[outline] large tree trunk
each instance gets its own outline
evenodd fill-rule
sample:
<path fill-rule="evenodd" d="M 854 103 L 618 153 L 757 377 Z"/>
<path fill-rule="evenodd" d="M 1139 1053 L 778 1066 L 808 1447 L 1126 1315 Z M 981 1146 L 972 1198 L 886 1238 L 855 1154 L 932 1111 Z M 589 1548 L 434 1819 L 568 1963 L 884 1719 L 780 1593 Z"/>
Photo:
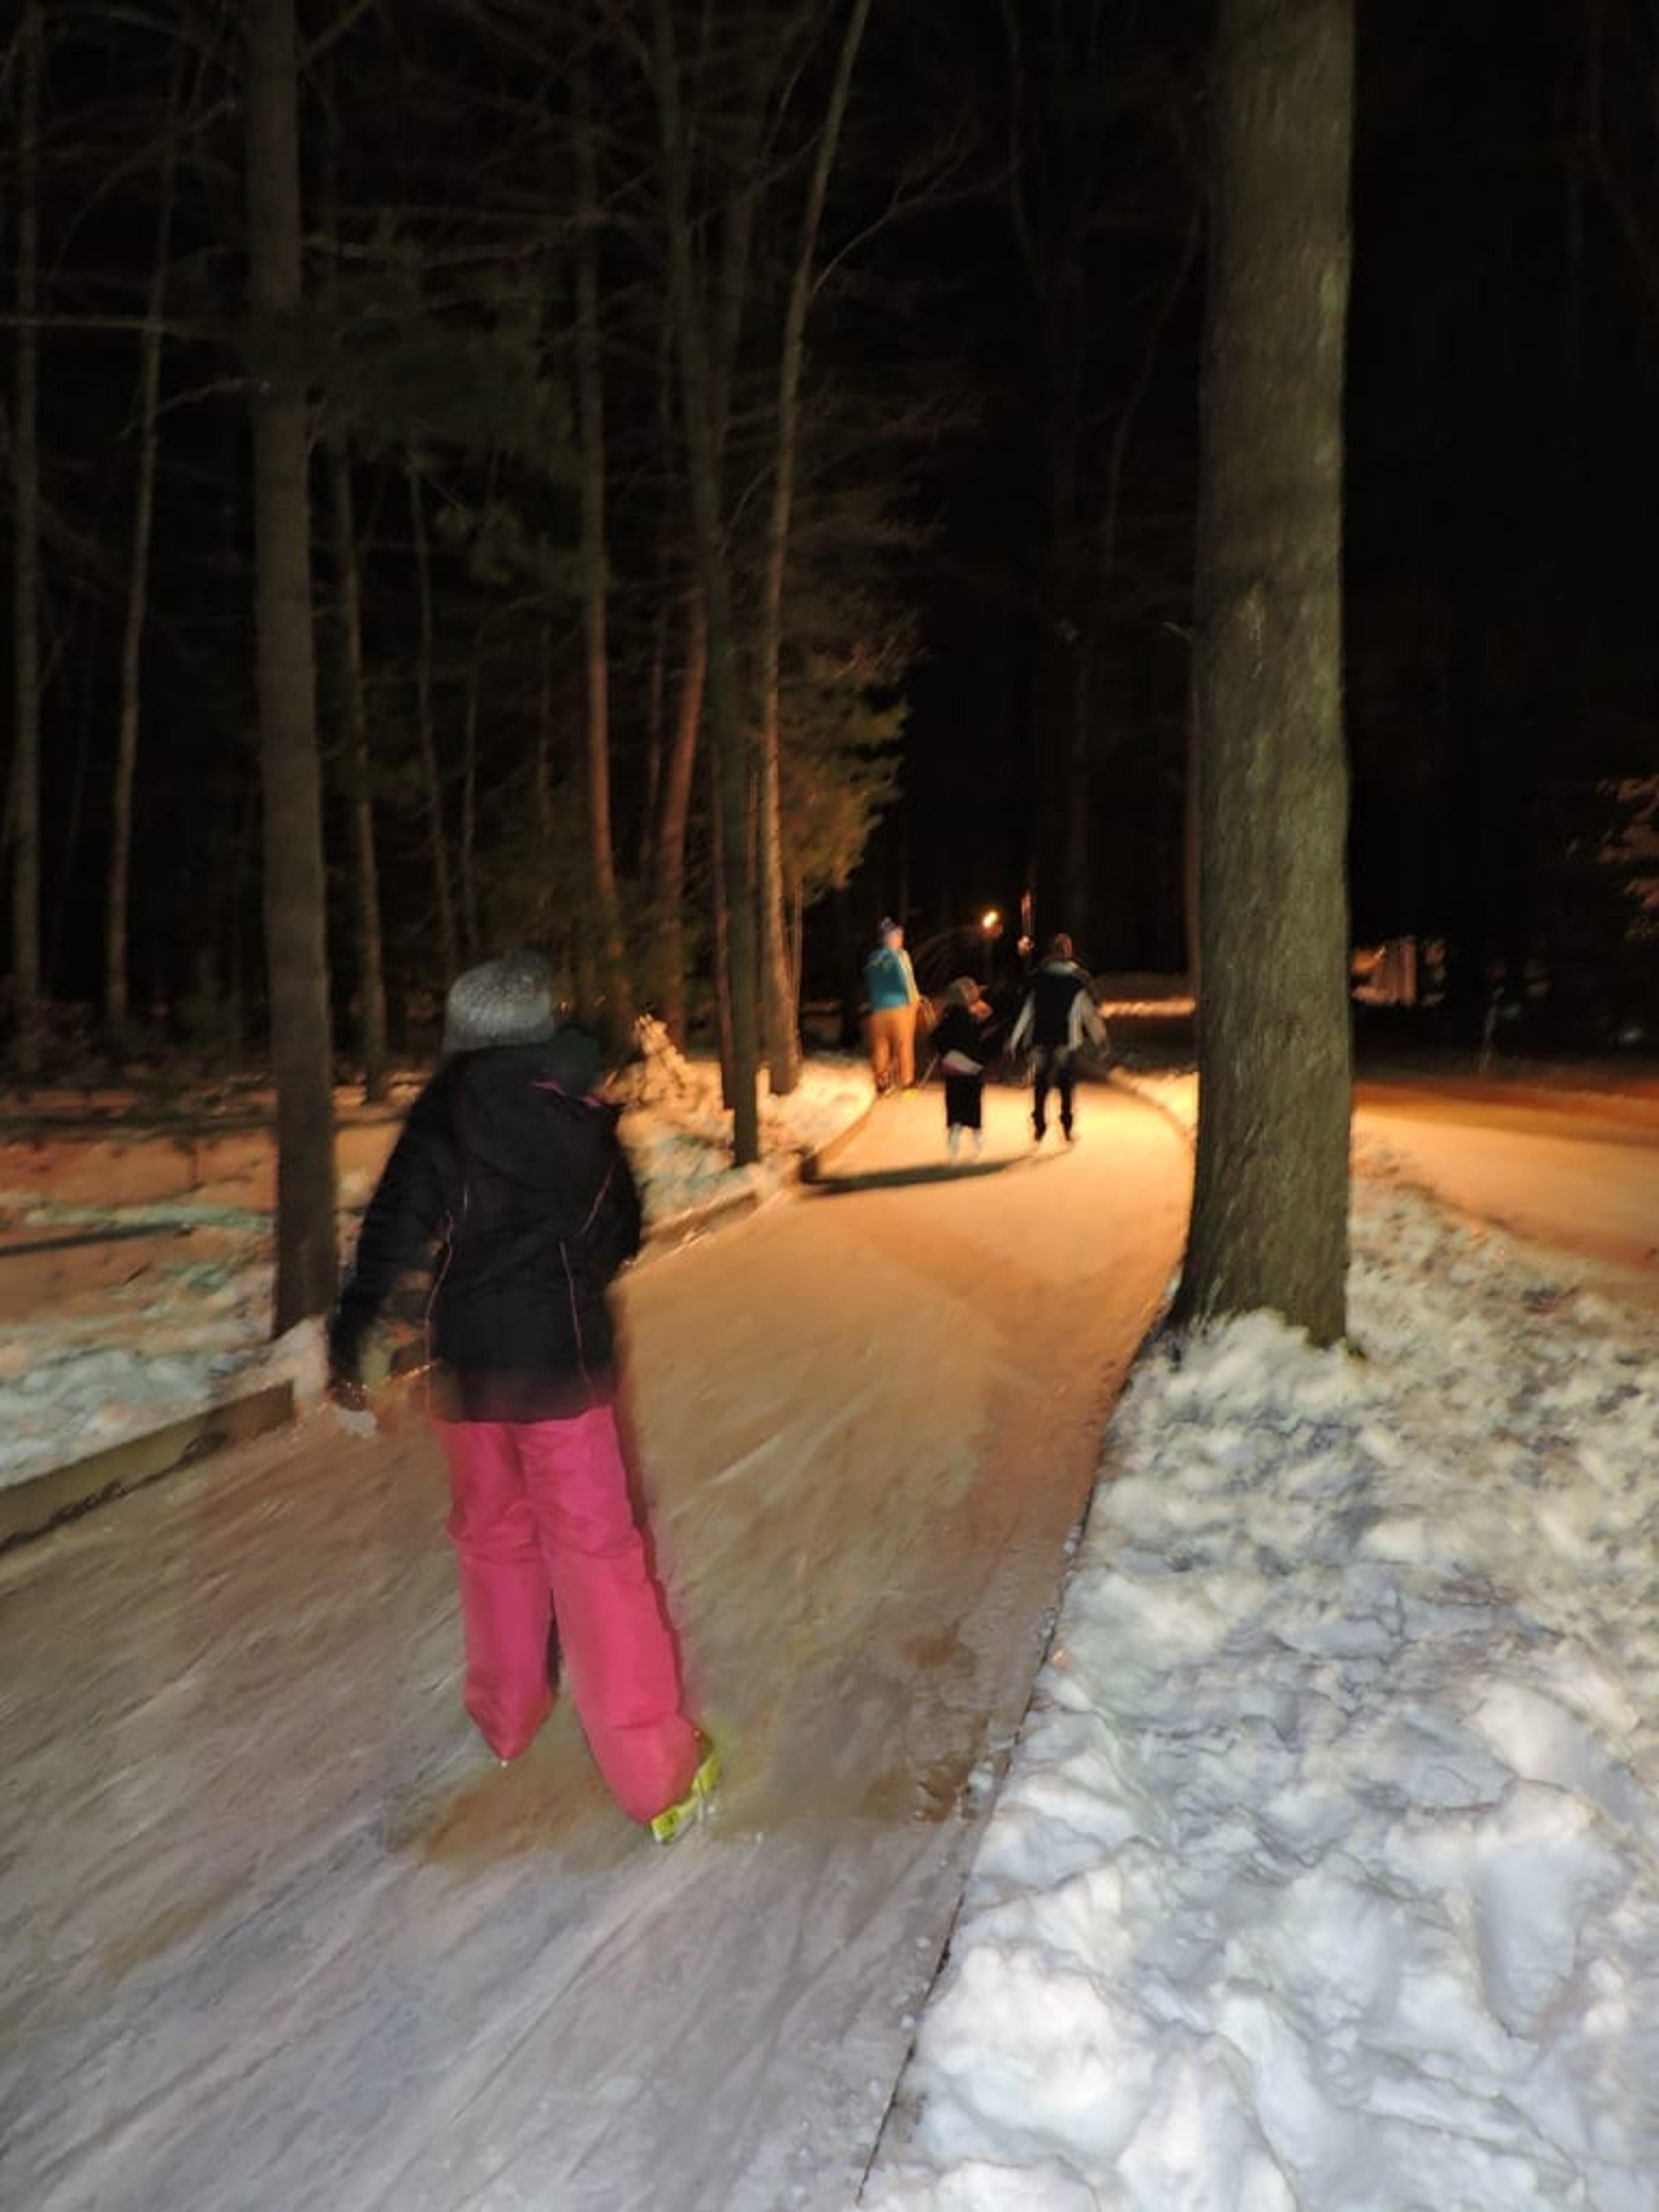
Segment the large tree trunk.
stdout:
<path fill-rule="evenodd" d="M 580 552 L 583 597 L 586 715 L 586 787 L 590 862 L 606 1027 L 617 1048 L 624 1050 L 632 1034 L 634 1014 L 620 917 L 611 810 L 604 397 L 598 252 L 599 198 L 597 152 L 587 69 L 579 61 L 571 70 L 577 179 L 575 364 L 580 459 Z"/>
<path fill-rule="evenodd" d="M 264 810 L 264 913 L 272 1054 L 276 1088 L 277 1186 L 275 1334 L 331 1306 L 337 1278 L 329 996 L 310 579 L 307 404 L 301 349 L 302 291 L 295 10 L 292 0 L 247 0 L 247 180 L 250 311 L 247 362 L 252 391 L 258 699 Z"/>
<path fill-rule="evenodd" d="M 1201 881 L 1199 1133 L 1192 1230 L 1176 1311 L 1185 1322 L 1270 1308 L 1323 1343 L 1345 1332 L 1351 1076 L 1340 587 L 1343 379 L 1349 270 L 1352 0 L 1223 0 L 1219 30 L 1215 194 L 1203 404 L 1203 464 L 1198 568 Z"/>
<path fill-rule="evenodd" d="M 119 1053 L 130 1043 L 128 942 L 133 796 L 141 714 L 143 647 L 148 607 L 148 586 L 158 443 L 157 423 L 164 313 L 169 261 L 180 76 L 176 70 L 165 132 L 160 206 L 141 353 L 138 473 L 123 641 L 116 767 L 112 792 L 112 824 L 106 922 L 104 1028 L 109 1045 Z"/>
<path fill-rule="evenodd" d="M 39 1068 L 41 1047 L 40 854 L 39 595 L 38 316 L 39 306 L 39 120 L 43 29 L 40 0 L 27 0 L 19 29 L 18 209 L 15 294 L 17 310 L 10 443 L 14 485 L 14 731 L 6 823 L 11 884 L 11 991 L 14 1023 L 13 1058 L 18 1073 L 32 1076 Z"/>
<path fill-rule="evenodd" d="M 735 1164 L 749 1165 L 759 1158 L 757 933 L 750 847 L 748 747 L 742 711 L 720 491 L 720 466 L 711 376 L 709 330 L 725 328 L 736 307 L 729 296 L 716 301 L 707 325 L 697 295 L 693 260 L 689 169 L 671 0 L 653 0 L 653 47 L 666 197 L 668 270 L 679 365 L 690 497 L 699 577 L 708 628 L 708 688 L 717 808 L 726 882 L 726 971 L 729 996 L 732 1044 L 731 1097 Z"/>
<path fill-rule="evenodd" d="M 792 981 L 782 832 L 780 693 L 783 596 L 796 473 L 805 325 L 823 210 L 848 100 L 853 72 L 869 14 L 870 0 L 855 0 L 842 39 L 825 117 L 817 147 L 789 287 L 779 360 L 775 465 L 767 532 L 762 605 L 759 684 L 762 726 L 758 822 L 761 978 L 764 1032 L 772 1093 L 785 1096 L 799 1083 L 800 1059 L 796 994 Z"/>

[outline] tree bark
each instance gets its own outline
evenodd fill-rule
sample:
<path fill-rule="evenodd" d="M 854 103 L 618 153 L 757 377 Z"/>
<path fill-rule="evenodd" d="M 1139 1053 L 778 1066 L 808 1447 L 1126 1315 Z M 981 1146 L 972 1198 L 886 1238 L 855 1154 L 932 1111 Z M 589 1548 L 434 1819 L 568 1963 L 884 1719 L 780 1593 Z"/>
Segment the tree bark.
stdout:
<path fill-rule="evenodd" d="M 555 837 L 555 815 L 553 769 L 554 720 L 552 628 L 550 615 L 544 609 L 538 629 L 538 673 L 537 706 L 537 736 L 534 787 L 538 836 L 544 851 L 550 849 Z"/>
<path fill-rule="evenodd" d="M 351 834 L 356 931 L 358 1027 L 365 1103 L 377 1103 L 386 1094 L 388 1054 L 384 943 L 374 812 L 371 786 L 368 726 L 364 670 L 360 561 L 353 488 L 351 442 L 344 426 L 336 421 L 325 436 L 337 620 L 338 679 L 343 703 L 342 763 Z M 337 126 L 331 102 L 324 185 L 323 228 L 327 237 L 338 247 Z"/>
<path fill-rule="evenodd" d="M 106 921 L 104 1026 L 108 1044 L 119 1053 L 131 1042 L 127 964 L 133 797 L 141 715 L 143 646 L 148 611 L 149 576 L 158 446 L 157 414 L 175 174 L 180 76 L 176 69 L 165 131 L 160 206 L 141 353 L 138 472 L 122 650 L 117 755 L 112 794 L 112 826 Z"/>
<path fill-rule="evenodd" d="M 457 925 L 448 857 L 446 816 L 437 753 L 433 692 L 434 625 L 429 548 L 425 523 L 423 499 L 418 472 L 411 463 L 407 474 L 413 540 L 416 553 L 419 629 L 416 678 L 416 702 L 419 754 L 425 791 L 429 851 L 439 932 L 439 948 L 446 982 L 456 976 L 459 957 Z"/>
<path fill-rule="evenodd" d="M 1200 889 L 1200 1114 L 1192 1232 L 1176 1312 L 1186 1322 L 1269 1308 L 1323 1343 L 1344 1334 L 1352 1074 L 1345 854 L 1347 782 L 1343 732 L 1341 604 L 1342 404 L 1349 274 L 1352 64 L 1352 0 L 1223 0 L 1218 35 L 1213 222 L 1203 397 L 1203 447 L 1198 564 Z"/>
<path fill-rule="evenodd" d="M 688 836 L 698 738 L 702 720 L 707 672 L 707 632 L 701 593 L 695 586 L 685 593 L 685 630 L 675 728 L 664 764 L 654 848 L 653 900 L 660 914 L 664 943 L 662 1018 L 672 1038 L 683 1047 L 686 1037 L 684 915 Z"/>
<path fill-rule="evenodd" d="M 302 284 L 295 10 L 292 0 L 249 0 L 246 14 L 250 319 L 247 340 L 252 401 L 258 700 L 264 810 L 264 915 L 277 1140 L 276 1261 L 274 1328 L 276 1334 L 332 1304 L 337 1275 L 330 1020 L 310 574 L 307 400 L 301 346 Z"/>
<path fill-rule="evenodd" d="M 371 790 L 362 629 L 361 593 L 349 448 L 344 432 L 336 427 L 326 440 L 341 660 L 340 678 L 343 706 L 343 769 L 352 830 L 357 930 L 357 975 L 365 1100 L 374 1103 L 385 1096 L 388 1053 L 384 951 L 374 817 Z"/>
<path fill-rule="evenodd" d="M 617 1049 L 625 1048 L 633 1031 L 634 1012 L 621 924 L 611 810 L 604 392 L 597 231 L 600 217 L 597 150 L 587 70 L 580 60 L 573 64 L 571 78 L 577 173 L 575 365 L 580 460 L 580 536 L 586 707 L 586 787 L 589 850 L 606 1025 Z"/>
<path fill-rule="evenodd" d="M 761 714 L 758 810 L 758 876 L 763 1016 L 771 1088 L 775 1096 L 787 1095 L 799 1083 L 800 1065 L 797 999 L 792 982 L 782 834 L 781 706 L 780 698 L 783 596 L 796 475 L 805 326 L 823 211 L 850 93 L 852 76 L 870 11 L 870 0 L 855 0 L 842 39 L 823 123 L 816 149 L 787 303 L 779 358 L 775 457 L 763 580 L 759 684 Z"/>
<path fill-rule="evenodd" d="M 38 335 L 34 319 L 39 311 L 39 117 L 44 31 L 40 0 L 26 0 L 19 30 L 18 206 L 15 292 L 19 324 L 15 336 L 11 441 L 14 486 L 14 732 L 7 822 L 11 881 L 11 988 L 14 1030 L 12 1056 L 17 1073 L 27 1078 L 39 1071 L 42 1042 L 41 890 L 40 753 Z"/>
<path fill-rule="evenodd" d="M 477 878 L 477 746 L 480 673 L 476 658 L 468 670 L 464 726 L 462 799 L 459 851 L 461 939 L 465 960 L 470 963 L 480 957 L 480 908 Z"/>
<path fill-rule="evenodd" d="M 726 888 L 725 964 L 731 1018 L 732 1142 L 736 1164 L 748 1165 L 759 1159 L 758 1045 L 756 922 L 749 829 L 749 750 L 741 706 L 720 501 L 719 459 L 711 381 L 709 332 L 697 297 L 693 263 L 689 169 L 671 0 L 653 0 L 653 54 L 665 187 L 669 282 L 678 356 L 690 496 L 699 576 L 708 628 L 708 685 L 717 809 Z M 721 329 L 734 309 L 729 298 L 715 301 L 709 323 Z"/>

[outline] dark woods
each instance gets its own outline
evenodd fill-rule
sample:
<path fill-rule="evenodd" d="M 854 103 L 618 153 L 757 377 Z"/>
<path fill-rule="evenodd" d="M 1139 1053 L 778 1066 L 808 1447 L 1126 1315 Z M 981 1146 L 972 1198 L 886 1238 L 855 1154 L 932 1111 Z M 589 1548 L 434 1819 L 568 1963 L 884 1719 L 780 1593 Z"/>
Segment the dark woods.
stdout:
<path fill-rule="evenodd" d="M 1190 966 L 1193 587 L 1217 11 L 1201 0 L 555 4 L 541 0 L 304 0 L 270 50 L 289 55 L 298 289 L 279 273 L 281 124 L 258 123 L 253 33 L 269 9 L 190 0 L 129 9 L 24 0 L 0 51 L 4 346 L 5 1050 L 18 1072 L 89 1051 L 267 1055 L 288 977 L 299 1030 L 378 1081 L 390 1053 L 426 1048 L 447 975 L 512 939 L 547 944 L 581 1006 L 621 1027 L 637 1006 L 723 1047 L 739 1099 L 751 1066 L 790 1080 L 798 996 L 839 993 L 879 912 L 904 910 L 916 941 L 1035 888 L 1039 930 L 1069 926 L 1097 966 L 1176 972 Z M 1358 8 L 1343 562 L 1353 935 L 1434 949 L 1449 1033 L 1547 1018 L 1609 1042 L 1655 1015 L 1643 891 L 1655 839 L 1655 341 L 1659 338 L 1659 58 L 1646 15 L 1619 0 L 1446 9 L 1414 1 Z"/>
<path fill-rule="evenodd" d="M 0 205 L 15 280 L 6 348 L 9 1008 L 15 1060 L 47 1065 L 60 1045 L 262 1052 L 291 971 L 322 958 L 331 1042 L 377 1075 L 389 1049 L 424 1048 L 446 980 L 469 957 L 516 939 L 547 944 L 583 1007 L 621 1030 L 636 1002 L 705 1029 L 735 989 L 712 955 L 739 907 L 793 984 L 805 914 L 855 866 L 894 782 L 915 629 L 904 570 L 921 532 L 904 488 L 930 410 L 869 351 L 854 275 L 858 237 L 895 220 L 893 175 L 851 122 L 864 8 L 587 9 L 499 4 L 236 8 L 185 3 L 147 11 L 31 6 L 4 52 L 8 148 Z M 919 147 L 908 191 L 926 195 L 940 153 Z M 758 991 L 750 972 L 735 981 L 740 1018 Z"/>

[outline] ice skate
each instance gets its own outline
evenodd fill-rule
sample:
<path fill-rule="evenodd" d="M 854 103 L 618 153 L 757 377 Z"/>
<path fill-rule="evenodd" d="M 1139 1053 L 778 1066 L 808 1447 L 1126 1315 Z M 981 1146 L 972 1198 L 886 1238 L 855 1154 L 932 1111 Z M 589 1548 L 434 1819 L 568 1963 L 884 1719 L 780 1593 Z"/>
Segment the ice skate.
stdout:
<path fill-rule="evenodd" d="M 707 1738 L 702 1738 L 702 1755 L 686 1794 L 653 1817 L 648 1825 L 654 1841 L 667 1844 L 706 1818 L 720 1775 L 718 1752 Z"/>

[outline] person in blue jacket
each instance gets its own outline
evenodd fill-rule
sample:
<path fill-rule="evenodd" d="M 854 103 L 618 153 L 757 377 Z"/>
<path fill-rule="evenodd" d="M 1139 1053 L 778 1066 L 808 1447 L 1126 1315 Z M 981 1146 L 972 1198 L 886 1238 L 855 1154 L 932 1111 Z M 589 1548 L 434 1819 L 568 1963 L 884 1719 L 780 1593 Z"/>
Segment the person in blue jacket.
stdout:
<path fill-rule="evenodd" d="M 863 979 L 868 1009 L 868 1038 L 872 1074 L 878 1095 L 914 1087 L 916 1033 L 920 994 L 909 957 L 903 947 L 903 927 L 888 917 L 880 923 L 879 943 L 865 963 Z"/>

